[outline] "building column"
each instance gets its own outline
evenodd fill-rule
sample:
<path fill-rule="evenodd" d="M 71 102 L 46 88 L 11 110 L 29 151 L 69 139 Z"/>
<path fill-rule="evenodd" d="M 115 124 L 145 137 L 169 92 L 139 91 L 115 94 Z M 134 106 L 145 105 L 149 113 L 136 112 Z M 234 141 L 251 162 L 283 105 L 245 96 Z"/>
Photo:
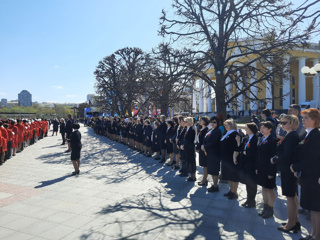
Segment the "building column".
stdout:
<path fill-rule="evenodd" d="M 243 94 L 242 94 L 238 96 L 237 99 L 238 110 L 241 111 L 243 110 Z M 237 74 L 239 77 L 240 81 L 238 82 L 238 86 L 241 91 L 243 88 L 243 84 L 242 79 L 240 75 L 240 72 L 237 72 Z"/>
<path fill-rule="evenodd" d="M 272 109 L 272 101 L 273 103 L 272 94 L 272 87 L 270 81 L 267 80 L 266 83 L 266 108 L 271 109 Z M 273 80 L 274 79 L 270 80 L 273 81 Z"/>
<path fill-rule="evenodd" d="M 211 112 L 212 111 L 211 108 L 211 89 L 208 83 L 207 88 L 207 112 Z"/>
<path fill-rule="evenodd" d="M 203 102 L 203 106 L 204 112 L 207 112 L 207 93 L 208 95 L 207 90 L 207 84 L 208 83 L 204 82 L 203 87 L 203 96 L 204 94 Z"/>
<path fill-rule="evenodd" d="M 319 108 L 319 74 L 316 74 L 313 78 L 313 101 L 317 102 L 316 103 L 316 108 Z M 313 59 L 313 66 L 315 66 L 318 62 L 320 60 L 316 59 Z"/>
<path fill-rule="evenodd" d="M 199 112 L 203 112 L 203 80 L 201 79 L 199 79 Z"/>
<path fill-rule="evenodd" d="M 196 89 L 196 80 L 193 86 L 193 88 L 192 95 L 193 93 L 192 98 L 192 113 L 195 113 L 197 108 L 197 101 L 196 96 L 197 98 Z"/>
<path fill-rule="evenodd" d="M 231 94 L 232 88 L 232 84 L 230 84 L 228 85 L 227 86 L 227 95 L 230 96 Z M 232 109 L 232 105 L 229 103 L 227 106 L 227 112 L 231 111 Z M 227 78 L 226 82 L 227 84 L 230 82 L 230 78 Z"/>
<path fill-rule="evenodd" d="M 306 57 L 300 57 L 299 60 L 299 97 L 298 95 L 299 100 L 299 104 L 306 101 L 306 79 L 305 75 L 301 72 L 301 70 L 305 65 L 306 67 Z"/>
<path fill-rule="evenodd" d="M 251 64 L 253 68 L 254 67 L 255 71 L 254 69 L 254 74 L 251 78 L 250 82 L 251 84 L 256 81 L 257 78 L 256 63 L 255 61 L 254 63 Z M 250 107 L 251 111 L 259 109 L 258 108 L 257 100 L 250 100 Z M 255 94 L 256 97 L 257 93 L 257 89 L 255 85 L 253 85 L 252 87 L 251 85 L 250 91 L 251 89 L 250 95 L 250 98 L 255 98 L 254 95 Z M 251 92 L 255 93 L 253 95 Z"/>
<path fill-rule="evenodd" d="M 291 103 L 291 82 L 289 70 L 290 70 L 290 56 L 285 54 L 283 62 L 285 66 L 286 66 L 284 70 L 285 72 L 285 76 L 283 79 L 283 109 L 289 109 L 289 107 Z"/>

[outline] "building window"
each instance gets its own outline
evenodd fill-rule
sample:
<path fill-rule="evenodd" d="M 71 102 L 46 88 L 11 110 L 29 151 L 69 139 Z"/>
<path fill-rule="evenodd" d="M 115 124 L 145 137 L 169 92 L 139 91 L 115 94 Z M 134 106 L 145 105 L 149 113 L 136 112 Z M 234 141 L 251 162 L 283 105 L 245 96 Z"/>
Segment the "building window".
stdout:
<path fill-rule="evenodd" d="M 296 80 L 294 76 L 292 76 L 291 79 L 291 83 L 292 85 L 296 85 Z"/>
<path fill-rule="evenodd" d="M 292 98 L 291 96 L 292 102 L 292 104 L 296 104 L 296 89 L 291 89 L 291 94 Z"/>
<path fill-rule="evenodd" d="M 283 105 L 283 88 L 279 88 L 279 98 L 280 96 L 279 101 L 279 106 L 282 107 Z"/>

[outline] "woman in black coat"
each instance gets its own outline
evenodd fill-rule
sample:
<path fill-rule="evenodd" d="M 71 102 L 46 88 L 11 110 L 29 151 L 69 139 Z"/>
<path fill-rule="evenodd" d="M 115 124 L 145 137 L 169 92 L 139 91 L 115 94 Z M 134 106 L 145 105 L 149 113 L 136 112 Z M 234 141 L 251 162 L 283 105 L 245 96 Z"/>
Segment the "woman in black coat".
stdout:
<path fill-rule="evenodd" d="M 302 208 L 306 209 L 311 211 L 311 221 L 313 229 L 312 228 L 311 238 L 304 238 L 307 239 L 320 239 L 320 184 L 319 180 L 320 174 L 320 132 L 318 128 L 320 127 L 320 111 L 314 108 L 310 108 L 302 111 L 302 122 L 308 133 L 303 137 L 298 146 L 297 158 L 298 162 L 294 163 L 291 167 L 291 171 L 295 173 L 296 176 L 300 176 L 301 192 L 300 204 Z"/>
<path fill-rule="evenodd" d="M 187 117 L 186 119 L 185 117 L 186 126 L 187 128 L 184 135 L 184 138 L 180 147 L 184 152 L 184 155 L 186 163 L 186 170 L 189 175 L 190 173 L 190 177 L 186 180 L 192 182 L 196 181 L 196 177 L 195 174 L 196 170 L 195 149 L 195 137 L 196 133 L 193 127 L 193 118 L 191 117 Z"/>
<path fill-rule="evenodd" d="M 197 135 L 196 146 L 196 151 L 199 155 L 199 164 L 202 168 L 203 166 L 203 177 L 201 182 L 198 182 L 198 185 L 201 186 L 207 186 L 208 183 L 207 179 L 208 175 L 207 168 L 207 157 L 205 154 L 205 153 L 201 147 L 203 144 L 204 139 L 206 134 L 207 134 L 209 122 L 209 118 L 205 116 L 200 118 L 200 124 L 201 128 L 198 133 Z"/>
<path fill-rule="evenodd" d="M 247 200 L 241 205 L 247 208 L 252 208 L 256 206 L 256 202 L 255 199 L 257 191 L 256 170 L 257 152 L 257 148 L 258 136 L 257 138 L 258 131 L 258 127 L 254 122 L 246 124 L 245 129 L 247 136 L 243 138 L 242 143 L 240 137 L 237 137 L 237 143 L 239 147 L 239 154 L 238 161 L 241 166 L 240 175 L 240 182 L 246 185 L 247 196 Z"/>
<path fill-rule="evenodd" d="M 148 119 L 145 120 L 144 138 L 144 140 L 146 149 L 145 150 L 145 154 L 147 157 L 151 157 L 152 152 L 151 151 L 152 144 L 151 141 L 152 131 L 153 131 L 151 126 L 150 124 L 150 120 Z"/>
<path fill-rule="evenodd" d="M 65 137 L 66 129 L 65 121 L 62 117 L 60 120 L 60 131 L 62 138 L 63 141 L 61 145 L 64 145 L 65 143 L 65 139 L 66 141 Z"/>
<path fill-rule="evenodd" d="M 183 118 L 182 116 L 178 116 L 173 118 L 174 124 L 175 133 L 172 139 L 173 143 L 173 152 L 175 156 L 176 164 L 171 168 L 174 170 L 180 169 L 180 149 L 178 147 L 178 137 L 181 131 L 182 131 L 182 127 L 180 123 Z"/>
<path fill-rule="evenodd" d="M 161 124 L 157 121 L 154 122 L 154 127 L 152 135 L 152 151 L 157 153 L 156 154 L 155 160 L 160 160 L 160 147 L 158 133 L 158 128 L 160 125 Z"/>
<path fill-rule="evenodd" d="M 166 159 L 166 145 L 165 141 L 167 129 L 167 125 L 165 121 L 166 119 L 165 115 L 161 115 L 160 117 L 160 121 L 161 123 L 159 127 L 158 128 L 158 136 L 161 153 L 161 161 L 158 162 L 162 163 L 165 163 Z"/>
<path fill-rule="evenodd" d="M 135 130 L 136 132 L 136 144 L 139 152 L 143 152 L 143 143 L 142 145 L 143 141 L 143 120 L 141 119 L 137 119 L 138 123 Z"/>
<path fill-rule="evenodd" d="M 236 137 L 238 134 L 237 130 L 237 126 L 233 119 L 227 119 L 224 123 L 227 133 L 221 138 L 220 143 L 221 165 L 222 176 L 222 180 L 227 180 L 229 185 L 230 189 L 228 193 L 224 194 L 229 199 L 237 199 L 238 197 L 237 191 L 238 187 L 239 179 L 239 169 L 237 163 L 234 159 L 234 153 L 237 149 L 237 144 Z"/>
<path fill-rule="evenodd" d="M 54 119 L 53 123 L 52 121 L 53 127 L 53 131 L 52 136 L 53 136 L 55 132 L 57 137 L 57 135 L 59 126 L 59 121 L 56 119 Z"/>
<path fill-rule="evenodd" d="M 71 160 L 73 164 L 75 171 L 71 174 L 74 175 L 79 175 L 80 171 L 79 169 L 80 165 L 80 154 L 82 146 L 81 139 L 81 134 L 78 130 L 80 127 L 80 125 L 76 123 L 72 125 L 74 126 L 73 127 L 74 131 L 71 133 L 70 138 L 71 154 Z"/>
<path fill-rule="evenodd" d="M 220 142 L 222 135 L 221 131 L 219 127 L 220 127 L 219 121 L 217 117 L 212 117 L 210 120 L 210 128 L 206 134 L 203 141 L 203 145 L 201 146 L 202 152 L 203 150 L 206 156 L 207 170 L 208 174 L 212 175 L 213 179 L 213 185 L 209 188 L 206 190 L 209 192 L 218 192 L 219 190 L 218 183 L 220 168 Z"/>
<path fill-rule="evenodd" d="M 263 197 L 264 205 L 263 209 L 258 215 L 264 218 L 269 218 L 273 216 L 273 206 L 276 198 L 274 189 L 276 186 L 276 173 L 277 169 L 275 164 L 271 164 L 270 159 L 275 155 L 276 151 L 276 141 L 271 134 L 273 127 L 273 123 L 268 121 L 266 122 L 260 122 L 260 131 L 263 136 L 258 145 L 257 151 L 258 153 L 256 172 L 257 176 L 257 184 L 262 187 L 262 193 Z"/>
<path fill-rule="evenodd" d="M 173 148 L 173 139 L 175 134 L 175 130 L 173 121 L 167 121 L 167 125 L 168 127 L 166 133 L 165 143 L 166 143 L 167 154 L 169 154 L 170 158 L 170 162 L 166 165 L 168 166 L 172 166 L 173 164 L 174 157 Z"/>
<path fill-rule="evenodd" d="M 298 208 L 299 206 L 297 194 L 298 194 L 298 188 L 297 179 L 291 171 L 290 167 L 294 162 L 294 154 L 299 142 L 299 136 L 296 130 L 299 125 L 299 120 L 296 116 L 292 115 L 286 115 L 281 118 L 280 124 L 282 128 L 282 130 L 286 132 L 286 135 L 282 138 L 280 140 L 277 145 L 277 152 L 275 156 L 271 159 L 271 164 L 277 164 L 277 168 L 281 173 L 281 181 L 282 195 L 287 196 L 287 204 L 288 220 L 287 224 L 278 228 L 279 231 L 287 232 L 292 231 L 296 233 L 297 231 L 301 230 L 300 224 L 298 220 Z"/>
<path fill-rule="evenodd" d="M 179 177 L 184 177 L 188 176 L 187 169 L 186 159 L 185 154 L 185 152 L 182 148 L 181 150 L 181 145 L 182 145 L 187 128 L 186 127 L 186 121 L 185 123 L 184 119 L 180 119 L 179 124 L 181 128 L 181 130 L 178 135 L 177 138 L 177 148 L 178 148 L 180 152 L 181 168 L 179 171 L 180 173 Z"/>

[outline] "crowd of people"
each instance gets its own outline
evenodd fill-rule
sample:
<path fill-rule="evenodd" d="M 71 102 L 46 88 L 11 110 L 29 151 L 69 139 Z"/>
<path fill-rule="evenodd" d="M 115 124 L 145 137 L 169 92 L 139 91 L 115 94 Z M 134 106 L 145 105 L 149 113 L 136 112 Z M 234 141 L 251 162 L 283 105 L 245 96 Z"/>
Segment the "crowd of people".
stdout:
<path fill-rule="evenodd" d="M 23 151 L 24 148 L 36 143 L 39 140 L 47 136 L 49 128 L 49 122 L 45 119 L 35 119 L 31 120 L 23 119 L 24 120 L 18 119 L 2 119 L 0 122 L 0 165 L 4 164 L 5 162 L 18 153 Z"/>
<path fill-rule="evenodd" d="M 279 118 L 276 118 L 277 113 L 265 108 L 261 114 L 262 122 L 254 114 L 250 123 L 245 124 L 245 135 L 238 127 L 235 121 L 231 118 L 224 120 L 221 114 L 210 118 L 202 115 L 196 123 L 193 117 L 176 116 L 168 120 L 163 114 L 159 118 L 151 117 L 126 118 L 114 117 L 102 117 L 89 119 L 88 123 L 94 130 L 98 134 L 104 135 L 115 141 L 123 143 L 150 158 L 155 153 L 155 159 L 173 169 L 180 171 L 180 176 L 191 182 L 197 181 L 196 170 L 196 152 L 199 157 L 199 164 L 203 169 L 202 179 L 197 184 L 201 186 L 206 186 L 209 193 L 219 192 L 219 179 L 228 183 L 230 190 L 223 195 L 230 200 L 238 199 L 238 183 L 246 184 L 247 200 L 241 205 L 246 208 L 256 208 L 257 185 L 262 187 L 263 209 L 257 214 L 263 218 L 271 218 L 274 214 L 273 206 L 276 199 L 275 189 L 277 172 L 280 174 L 282 194 L 287 197 L 287 205 L 288 221 L 277 229 L 283 232 L 291 232 L 296 233 L 302 229 L 298 217 L 299 200 L 298 195 L 298 185 L 301 189 L 300 202 L 301 207 L 311 213 L 312 232 L 308 237 L 300 239 L 320 239 L 320 111 L 314 108 L 303 110 L 300 115 L 300 105 L 291 105 L 287 114 L 281 114 Z M 212 176 L 213 182 L 212 187 L 208 185 L 208 175 Z"/>

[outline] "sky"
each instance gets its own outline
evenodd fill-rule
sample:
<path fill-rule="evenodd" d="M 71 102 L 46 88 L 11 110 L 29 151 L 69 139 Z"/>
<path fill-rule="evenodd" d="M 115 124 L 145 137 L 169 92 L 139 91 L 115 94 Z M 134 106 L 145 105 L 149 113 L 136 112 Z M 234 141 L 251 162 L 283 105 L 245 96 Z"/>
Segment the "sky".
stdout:
<path fill-rule="evenodd" d="M 157 33 L 162 9 L 170 6 L 172 0 L 0 0 L 0 98 L 5 98 L 9 101 L 18 98 L 18 94 L 23 90 L 28 90 L 32 95 L 32 101 L 45 102 L 67 102 L 78 103 L 85 102 L 87 94 L 93 94 L 95 78 L 93 73 L 100 60 L 119 49 L 126 47 L 139 47 L 146 51 L 150 50 L 161 42 L 162 38 Z"/>
<path fill-rule="evenodd" d="M 9 101 L 17 99 L 19 93 L 23 90 L 28 90 L 32 95 L 32 101 L 42 102 L 79 103 L 85 102 L 87 94 L 93 94 L 95 78 L 93 73 L 100 60 L 119 49 L 126 47 L 139 47 L 145 51 L 149 51 L 163 40 L 157 33 L 162 9 L 170 9 L 171 0 L 0 0 L 0 98 L 5 98 Z M 299 2 L 304 0 L 294 0 Z"/>

